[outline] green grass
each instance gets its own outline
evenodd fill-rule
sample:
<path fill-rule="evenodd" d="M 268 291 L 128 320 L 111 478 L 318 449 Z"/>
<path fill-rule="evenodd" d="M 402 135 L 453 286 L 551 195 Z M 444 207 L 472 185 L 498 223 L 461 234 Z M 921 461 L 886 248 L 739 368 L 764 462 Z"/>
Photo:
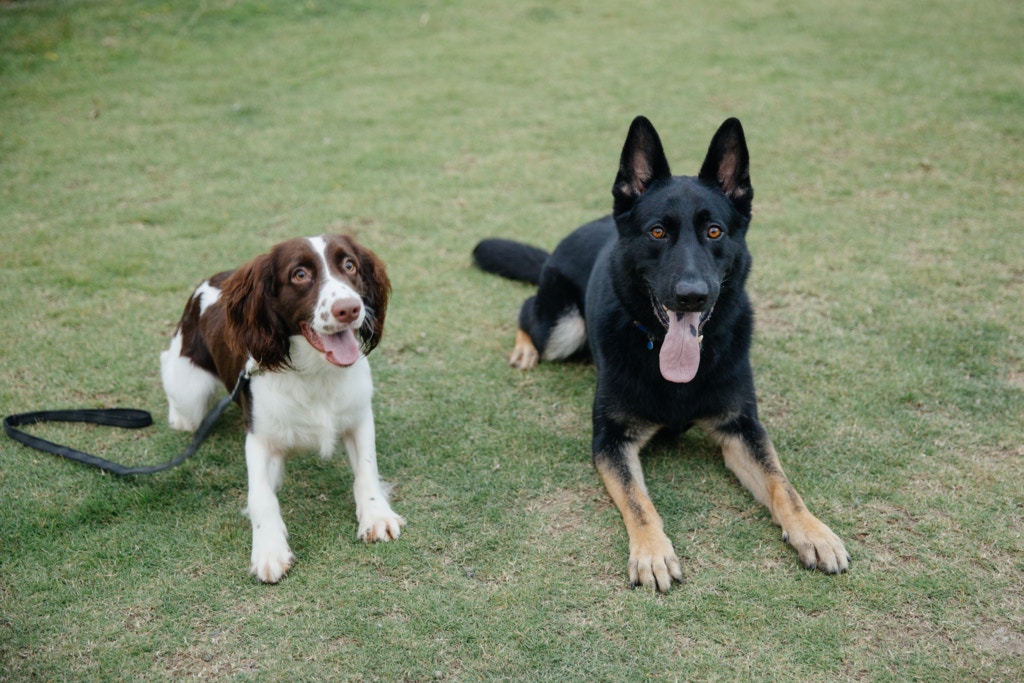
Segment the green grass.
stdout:
<path fill-rule="evenodd" d="M 812 1 L 709 3 L 515 3 L 426 0 L 415 3 L 222 1 L 0 2 L 0 412 L 126 404 L 151 410 L 160 423 L 138 435 L 62 425 L 35 430 L 123 460 L 154 463 L 176 455 L 188 439 L 167 429 L 156 362 L 193 284 L 288 237 L 336 229 L 354 232 L 388 262 L 395 292 L 383 343 L 372 357 L 381 472 L 397 485 L 395 507 L 410 522 L 399 542 L 369 547 L 356 542 L 351 475 L 343 459 L 292 458 L 281 498 L 298 564 L 278 587 L 259 586 L 246 574 L 249 540 L 240 418 L 232 409 L 197 458 L 170 473 L 124 481 L 0 440 L 0 680 L 158 680 L 196 677 L 277 680 L 1019 680 L 1024 674 L 1024 446 L 1020 435 L 1024 408 L 1024 165 L 1024 4 L 992 0 L 891 3 Z M 726 471 L 716 450 L 699 432 L 651 446 L 644 461 L 651 492 L 683 561 L 685 584 L 666 596 L 627 587 L 625 530 L 589 462 L 592 367 L 550 364 L 524 375 L 505 367 L 519 303 L 530 289 L 476 272 L 467 255 L 478 237 L 503 234 L 550 247 L 568 230 L 609 210 L 618 154 L 631 118 L 641 112 L 657 125 L 675 173 L 694 173 L 719 122 L 738 115 L 747 130 L 756 193 L 751 288 L 760 321 L 753 355 L 764 419 L 790 476 L 810 507 L 845 540 L 854 560 L 850 573 L 835 578 L 804 571 L 768 516 Z"/>

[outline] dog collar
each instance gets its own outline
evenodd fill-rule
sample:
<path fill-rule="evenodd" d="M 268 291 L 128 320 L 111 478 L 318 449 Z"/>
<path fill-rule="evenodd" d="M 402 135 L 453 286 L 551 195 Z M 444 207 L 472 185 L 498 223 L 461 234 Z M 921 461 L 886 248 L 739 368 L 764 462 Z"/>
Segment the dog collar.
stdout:
<path fill-rule="evenodd" d="M 647 337 L 647 342 L 646 347 L 648 351 L 653 350 L 656 338 L 643 324 L 636 320 L 632 320 L 632 324 Z"/>

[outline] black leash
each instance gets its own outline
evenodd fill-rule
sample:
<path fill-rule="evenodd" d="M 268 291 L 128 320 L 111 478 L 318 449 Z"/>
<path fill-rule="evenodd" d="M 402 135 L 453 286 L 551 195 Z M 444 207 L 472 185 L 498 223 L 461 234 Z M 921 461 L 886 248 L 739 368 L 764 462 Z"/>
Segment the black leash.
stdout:
<path fill-rule="evenodd" d="M 250 376 L 247 370 L 243 369 L 232 392 L 217 403 L 207 414 L 194 434 L 193 441 L 183 454 L 174 459 L 157 465 L 129 467 L 65 446 L 28 434 L 16 427 L 44 422 L 81 422 L 130 429 L 144 428 L 154 423 L 150 412 L 134 409 L 91 409 L 40 411 L 10 415 L 3 420 L 4 430 L 9 437 L 31 448 L 47 452 L 75 461 L 90 465 L 117 475 L 151 474 L 175 467 L 194 455 L 218 419 L 249 382 Z"/>

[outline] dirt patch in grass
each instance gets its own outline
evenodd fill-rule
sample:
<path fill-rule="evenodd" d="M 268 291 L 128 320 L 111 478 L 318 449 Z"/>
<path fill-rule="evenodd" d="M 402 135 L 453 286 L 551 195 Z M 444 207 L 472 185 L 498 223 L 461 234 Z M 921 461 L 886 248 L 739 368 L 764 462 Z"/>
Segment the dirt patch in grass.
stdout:
<path fill-rule="evenodd" d="M 574 532 L 586 524 L 594 509 L 595 502 L 601 498 L 601 491 L 595 487 L 585 489 L 558 489 L 527 503 L 524 510 L 529 514 L 535 516 L 539 525 L 549 535 L 558 536 Z"/>
<path fill-rule="evenodd" d="M 973 639 L 973 644 L 981 651 L 999 657 L 1007 656 L 1018 657 L 1024 656 L 1024 633 L 1004 624 L 985 624 L 978 628 Z"/>

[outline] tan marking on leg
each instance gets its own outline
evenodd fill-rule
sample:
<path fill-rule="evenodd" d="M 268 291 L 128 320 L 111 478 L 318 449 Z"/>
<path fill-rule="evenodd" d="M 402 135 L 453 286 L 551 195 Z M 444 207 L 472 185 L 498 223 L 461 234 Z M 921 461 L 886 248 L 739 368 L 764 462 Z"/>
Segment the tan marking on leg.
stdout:
<path fill-rule="evenodd" d="M 766 438 L 768 463 L 758 462 L 742 438 L 730 435 L 715 434 L 721 446 L 726 466 L 735 473 L 740 482 L 770 511 L 773 519 L 783 530 L 783 540 L 789 542 L 797 551 L 802 564 L 809 569 L 818 569 L 827 573 L 837 573 L 847 571 L 849 564 L 849 556 L 842 541 L 832 530 L 808 511 L 802 499 L 786 477 L 773 446 Z"/>
<path fill-rule="evenodd" d="M 642 585 L 664 592 L 670 589 L 672 581 L 682 581 L 681 569 L 673 545 L 663 530 L 663 522 L 647 494 L 636 453 L 640 449 L 634 445 L 632 456 L 626 455 L 631 477 L 626 482 L 621 472 L 615 469 L 607 458 L 595 458 L 595 465 L 613 501 L 620 510 L 628 532 L 630 551 L 629 574 L 632 585 L 637 586 Z"/>
<path fill-rule="evenodd" d="M 514 348 L 509 360 L 509 365 L 522 370 L 528 370 L 537 366 L 539 361 L 539 354 L 530 337 L 526 332 L 521 329 L 517 329 L 515 337 Z"/>

